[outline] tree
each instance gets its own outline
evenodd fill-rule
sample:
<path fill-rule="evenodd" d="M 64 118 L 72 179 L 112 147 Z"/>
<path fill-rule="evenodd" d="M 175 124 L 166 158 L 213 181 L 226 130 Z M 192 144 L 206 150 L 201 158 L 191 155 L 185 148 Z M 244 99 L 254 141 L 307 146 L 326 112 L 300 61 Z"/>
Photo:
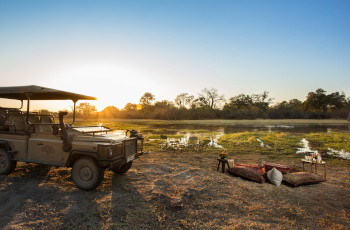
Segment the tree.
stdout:
<path fill-rule="evenodd" d="M 248 95 L 243 94 L 239 94 L 239 95 L 230 98 L 228 103 L 225 104 L 224 108 L 228 109 L 229 108 L 235 109 L 246 110 L 250 108 L 253 104 L 253 99 Z"/>
<path fill-rule="evenodd" d="M 225 108 L 231 108 L 243 110 L 248 110 L 252 108 L 254 106 L 266 112 L 272 102 L 272 98 L 267 97 L 269 93 L 265 90 L 263 93 L 259 94 L 252 94 L 251 96 L 243 94 L 239 94 L 238 96 L 232 97 L 230 99 L 229 103 L 225 103 Z"/>
<path fill-rule="evenodd" d="M 103 109 L 100 113 L 101 116 L 104 117 L 109 117 L 109 118 L 113 117 L 117 117 L 118 113 L 119 113 L 119 109 L 113 106 L 107 106 L 107 107 Z"/>
<path fill-rule="evenodd" d="M 173 103 L 167 100 L 163 100 L 163 101 L 158 102 L 160 101 L 155 102 L 154 107 L 157 109 L 165 109 L 172 108 L 174 106 Z"/>
<path fill-rule="evenodd" d="M 304 102 L 304 106 L 306 110 L 313 112 L 326 112 L 330 109 L 339 109 L 345 106 L 346 104 L 346 100 L 345 95 L 346 94 L 337 92 L 327 95 L 325 89 L 324 91 L 321 87 L 314 92 L 309 92 L 307 98 Z"/>
<path fill-rule="evenodd" d="M 42 115 L 50 115 L 51 113 L 51 112 L 45 109 L 41 109 L 40 111 L 39 109 L 39 114 Z"/>
<path fill-rule="evenodd" d="M 296 99 L 292 99 L 287 102 L 288 101 L 283 101 L 279 103 L 278 103 L 269 110 L 269 118 L 278 119 L 295 119 L 302 118 L 304 117 L 304 113 L 303 104 L 300 100 Z"/>
<path fill-rule="evenodd" d="M 160 101 L 155 102 L 154 107 L 153 105 L 154 109 L 149 115 L 150 117 L 154 119 L 170 119 L 176 117 L 175 111 L 174 110 L 175 108 L 173 103 L 169 101 L 165 100 L 164 100 L 159 102 Z"/>
<path fill-rule="evenodd" d="M 269 92 L 267 91 L 262 92 L 264 93 L 258 94 L 253 94 L 251 97 L 253 100 L 254 107 L 255 106 L 259 108 L 265 112 L 268 110 L 269 106 L 272 102 L 273 99 L 268 97 Z"/>
<path fill-rule="evenodd" d="M 234 97 L 230 98 L 229 102 L 224 105 L 223 116 L 230 119 L 235 118 L 242 119 L 267 118 L 267 112 L 272 101 L 272 99 L 268 97 L 268 92 L 264 91 L 263 93 L 259 94 L 254 94 L 250 95 L 240 94 Z"/>
<path fill-rule="evenodd" d="M 132 111 L 136 111 L 137 109 L 137 105 L 132 103 L 127 103 L 123 109 L 123 111 L 129 112 Z"/>
<path fill-rule="evenodd" d="M 155 99 L 155 97 L 152 93 L 146 92 L 140 99 L 140 104 L 144 106 L 150 106 Z"/>
<path fill-rule="evenodd" d="M 83 113 L 84 116 L 88 116 L 97 111 L 96 106 L 87 102 L 83 102 L 85 103 L 80 103 L 76 108 L 77 111 L 81 113 Z"/>
<path fill-rule="evenodd" d="M 320 88 L 313 92 L 309 92 L 307 96 L 307 98 L 304 102 L 304 106 L 306 110 L 313 112 L 325 112 L 327 109 L 327 98 L 326 91 L 321 88 Z"/>
<path fill-rule="evenodd" d="M 192 103 L 194 100 L 194 96 L 190 95 L 189 95 L 186 93 L 182 93 L 178 95 L 175 99 L 175 104 L 180 108 L 182 108 L 191 107 Z"/>
<path fill-rule="evenodd" d="M 328 107 L 327 108 L 328 110 L 333 109 L 340 109 L 346 106 L 347 105 L 347 101 L 344 93 L 335 92 L 328 95 L 327 96 Z"/>
<path fill-rule="evenodd" d="M 206 89 L 208 88 L 204 88 L 201 93 L 200 93 L 198 98 L 197 101 L 198 102 L 200 106 L 212 108 L 211 109 L 217 108 L 219 103 L 225 101 L 225 99 L 223 95 L 220 96 L 217 89 L 212 88 Z"/>

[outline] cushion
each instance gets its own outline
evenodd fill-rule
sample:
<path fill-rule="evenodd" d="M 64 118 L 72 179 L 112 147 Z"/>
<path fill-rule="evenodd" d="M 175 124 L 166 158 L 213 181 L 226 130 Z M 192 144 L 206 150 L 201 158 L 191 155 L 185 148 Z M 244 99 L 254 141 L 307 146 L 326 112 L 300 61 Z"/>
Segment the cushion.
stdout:
<path fill-rule="evenodd" d="M 297 173 L 292 173 L 284 175 L 283 180 L 290 184 L 294 186 L 297 186 L 309 184 L 313 184 L 325 181 L 327 180 L 323 177 L 319 175 L 313 174 L 315 173 L 301 172 L 295 172 Z"/>
<path fill-rule="evenodd" d="M 265 174 L 265 167 L 263 166 L 253 165 L 245 164 L 235 163 L 234 166 L 242 166 L 247 167 L 260 172 L 260 174 Z"/>
<path fill-rule="evenodd" d="M 266 172 L 274 168 L 275 168 L 284 174 L 294 172 L 296 171 L 291 168 L 285 165 L 270 163 L 265 163 L 265 168 Z"/>
<path fill-rule="evenodd" d="M 282 180 L 283 177 L 281 172 L 275 168 L 273 168 L 273 169 L 267 172 L 267 177 L 271 183 L 277 186 L 279 186 L 281 184 Z"/>
<path fill-rule="evenodd" d="M 237 176 L 257 182 L 261 183 L 265 182 L 265 180 L 262 173 L 258 171 L 248 167 L 242 166 L 237 166 L 233 167 L 226 170 L 231 174 L 235 176 Z"/>

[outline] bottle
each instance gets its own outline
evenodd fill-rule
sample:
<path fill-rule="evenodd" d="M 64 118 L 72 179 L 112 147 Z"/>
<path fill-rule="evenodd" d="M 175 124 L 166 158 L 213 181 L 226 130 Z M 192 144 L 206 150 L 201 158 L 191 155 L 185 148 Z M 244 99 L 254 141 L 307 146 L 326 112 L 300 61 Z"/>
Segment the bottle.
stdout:
<path fill-rule="evenodd" d="M 322 158 L 321 154 L 319 154 L 318 163 L 321 164 L 322 162 Z"/>

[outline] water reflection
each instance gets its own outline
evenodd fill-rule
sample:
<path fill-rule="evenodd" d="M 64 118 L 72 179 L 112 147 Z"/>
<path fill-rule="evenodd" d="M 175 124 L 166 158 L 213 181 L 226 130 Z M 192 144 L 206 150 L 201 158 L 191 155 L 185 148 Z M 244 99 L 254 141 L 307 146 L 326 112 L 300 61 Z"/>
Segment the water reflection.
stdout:
<path fill-rule="evenodd" d="M 216 148 L 223 148 L 223 146 L 218 144 L 218 139 L 223 135 L 225 134 L 221 133 L 220 134 L 214 135 L 210 137 L 210 142 L 206 145 Z"/>
<path fill-rule="evenodd" d="M 302 138 L 301 143 L 302 147 L 297 149 L 299 150 L 296 152 L 297 154 L 302 153 L 306 154 L 317 153 L 317 150 L 312 150 L 309 145 L 309 141 L 308 141 L 304 138 Z"/>
<path fill-rule="evenodd" d="M 169 132 L 175 130 L 191 130 L 195 131 L 202 130 L 207 130 L 213 132 L 218 132 L 226 134 L 249 131 L 247 132 L 256 131 L 271 131 L 269 132 L 277 131 L 286 132 L 301 133 L 324 132 L 334 132 L 339 131 L 346 132 L 350 132 L 350 125 L 345 124 L 343 125 L 334 125 L 330 124 L 322 125 L 315 124 L 299 125 L 265 125 L 261 124 L 247 125 L 216 125 L 194 124 L 170 124 L 172 125 L 164 124 L 157 124 L 155 125 L 151 125 L 151 128 L 160 129 L 165 129 Z"/>
<path fill-rule="evenodd" d="M 339 151 L 340 150 L 331 149 L 333 148 L 328 148 L 328 150 L 327 154 L 330 155 L 344 159 L 349 160 L 350 160 L 350 152 L 347 152 L 344 150 L 343 149 Z"/>

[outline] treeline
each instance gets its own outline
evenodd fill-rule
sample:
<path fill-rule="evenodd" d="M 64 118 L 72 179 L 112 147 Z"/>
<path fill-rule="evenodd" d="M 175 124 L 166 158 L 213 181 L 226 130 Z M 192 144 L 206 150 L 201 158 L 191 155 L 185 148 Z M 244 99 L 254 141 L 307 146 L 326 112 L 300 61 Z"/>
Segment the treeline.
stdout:
<path fill-rule="evenodd" d="M 184 93 L 178 95 L 174 101 L 162 100 L 164 101 L 155 101 L 155 97 L 152 93 L 146 92 L 140 99 L 140 104 L 127 103 L 123 109 L 119 109 L 113 106 L 109 106 L 100 112 L 97 112 L 96 107 L 89 103 L 80 103 L 77 107 L 77 116 L 88 118 L 111 118 L 146 119 L 164 119 L 168 120 L 205 119 L 255 119 L 259 118 L 266 119 L 325 119 L 329 118 L 346 119 L 349 113 L 350 104 L 344 93 L 337 92 L 328 94 L 322 89 L 318 89 L 314 92 L 309 92 L 304 102 L 297 99 L 293 99 L 272 105 L 273 99 L 269 97 L 269 93 L 266 91 L 260 94 L 254 94 L 250 95 L 242 94 L 232 97 L 228 100 L 225 100 L 224 96 L 219 94 L 217 89 L 210 88 L 210 89 L 205 88 L 199 93 L 197 97 Z"/>

